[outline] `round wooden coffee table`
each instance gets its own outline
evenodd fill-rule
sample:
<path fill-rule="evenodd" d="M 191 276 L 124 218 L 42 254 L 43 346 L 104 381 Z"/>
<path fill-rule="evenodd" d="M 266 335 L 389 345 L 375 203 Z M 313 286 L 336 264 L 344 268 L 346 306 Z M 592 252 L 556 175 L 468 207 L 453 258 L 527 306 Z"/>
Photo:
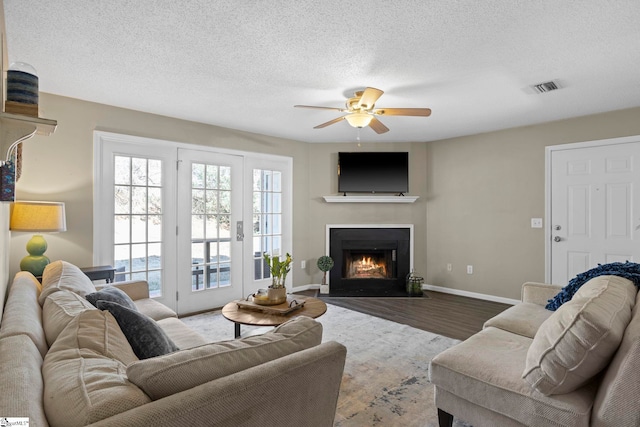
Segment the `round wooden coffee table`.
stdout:
<path fill-rule="evenodd" d="M 239 307 L 236 300 L 228 303 L 222 308 L 222 315 L 227 319 L 234 322 L 234 333 L 235 338 L 240 337 L 240 325 L 265 326 L 277 326 L 291 319 L 301 316 L 306 316 L 314 319 L 322 315 L 326 312 L 327 308 L 326 304 L 321 300 L 317 298 L 300 296 L 289 296 L 289 300 L 292 298 L 299 301 L 305 301 L 304 306 L 286 315 L 268 313 Z"/>

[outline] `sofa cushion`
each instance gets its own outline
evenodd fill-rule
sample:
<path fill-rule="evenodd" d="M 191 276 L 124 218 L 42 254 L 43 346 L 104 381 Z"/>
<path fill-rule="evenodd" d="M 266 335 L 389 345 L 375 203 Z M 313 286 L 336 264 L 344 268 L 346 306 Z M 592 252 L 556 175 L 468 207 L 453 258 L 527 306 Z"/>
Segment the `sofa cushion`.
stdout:
<path fill-rule="evenodd" d="M 14 417 L 28 417 L 32 426 L 46 426 L 47 422 L 42 404 L 43 382 L 41 371 L 43 359 L 40 353 L 32 341 L 25 335 L 19 335 L 0 339 L 0 383 L 2 387 L 2 398 L 0 398 L 0 414 L 8 415 Z"/>
<path fill-rule="evenodd" d="M 90 302 L 92 305 L 97 307 L 97 301 L 100 300 L 108 301 L 116 303 L 133 310 L 138 311 L 137 307 L 131 298 L 123 291 L 116 287 L 112 286 L 106 286 L 95 292 L 86 295 L 86 300 Z"/>
<path fill-rule="evenodd" d="M 549 311 L 540 305 L 532 303 L 521 303 L 509 308 L 485 322 L 482 328 L 494 327 L 531 338 L 533 338 L 541 324 L 549 318 L 553 312 Z"/>
<path fill-rule="evenodd" d="M 592 411 L 592 420 L 590 425 L 596 427 L 619 426 L 640 426 L 640 399 L 637 398 L 637 394 L 640 389 L 640 293 L 638 293 L 631 320 L 625 331 L 621 344 L 606 370 L 600 383 Z"/>
<path fill-rule="evenodd" d="M 568 393 L 585 384 L 606 366 L 617 349 L 631 317 L 637 290 L 631 281 L 617 276 L 599 276 L 585 283 L 574 295 L 572 300 L 564 304 L 541 325 L 535 336 L 527 354 L 527 361 L 522 377 L 536 389 L 546 395 Z"/>
<path fill-rule="evenodd" d="M 25 335 L 29 337 L 36 346 L 44 358 L 48 348 L 42 322 L 42 310 L 40 305 L 37 301 L 41 288 L 39 283 L 31 273 L 25 272 L 19 272 L 10 286 L 9 293 L 4 309 L 4 313 L 2 322 L 0 326 L 0 338 L 19 335 Z"/>
<path fill-rule="evenodd" d="M 206 339 L 200 334 L 187 326 L 184 322 L 174 317 L 162 319 L 156 322 L 179 349 L 186 349 L 210 343 L 211 341 Z"/>
<path fill-rule="evenodd" d="M 132 363 L 127 368 L 128 379 L 146 392 L 151 398 L 155 400 L 246 369 L 319 344 L 322 338 L 322 325 L 312 319 L 303 316 L 284 323 L 272 331 L 263 335 L 229 341 L 215 343 L 177 352 L 164 356 Z"/>
<path fill-rule="evenodd" d="M 38 300 L 42 307 L 48 295 L 61 289 L 67 290 L 78 294 L 83 297 L 90 293 L 95 292 L 95 287 L 90 279 L 76 266 L 65 261 L 58 260 L 47 265 L 43 273 L 42 282 L 42 291 Z"/>
<path fill-rule="evenodd" d="M 53 344 L 62 330 L 81 312 L 91 309 L 96 310 L 87 300 L 75 293 L 69 291 L 60 290 L 60 291 L 51 293 L 46 299 L 42 308 L 44 332 L 49 346 Z"/>
<path fill-rule="evenodd" d="M 139 359 L 145 359 L 167 354 L 178 350 L 178 348 L 157 323 L 149 317 L 143 314 L 113 302 L 98 300 L 97 307 L 101 310 L 107 310 L 114 316 L 132 348 Z"/>
<path fill-rule="evenodd" d="M 86 349 L 102 356 L 113 358 L 126 365 L 138 360 L 129 343 L 114 317 L 107 311 L 93 310 L 84 310 L 74 317 L 58 336 L 49 351 L 48 355 L 57 352 L 68 350 Z"/>
<path fill-rule="evenodd" d="M 168 307 L 163 304 L 158 302 L 151 298 L 142 299 L 133 300 L 138 310 L 153 319 L 157 321 L 168 318 L 177 318 L 177 314 L 172 310 Z"/>
<path fill-rule="evenodd" d="M 109 312 L 97 310 L 87 310 L 77 315 L 60 334 L 45 357 L 42 372 L 44 383 L 44 407 L 50 426 L 83 426 L 142 405 L 151 400 L 137 387 L 128 381 L 126 375 L 126 364 L 137 360 L 127 341 L 114 318 Z"/>
<path fill-rule="evenodd" d="M 117 360 L 98 355 L 88 350 L 81 350 L 77 355 L 67 352 L 63 355 L 56 353 L 56 357 L 48 358 L 44 362 L 43 373 L 45 385 L 44 390 L 44 405 L 47 418 L 51 427 L 80 427 L 148 403 L 149 399 L 141 390 L 127 380 L 125 366 Z"/>
<path fill-rule="evenodd" d="M 528 349 L 533 339 L 495 328 L 488 327 L 463 342 L 448 349 L 433 358 L 430 367 L 430 377 L 436 388 L 436 403 L 441 389 L 475 405 L 503 415 L 518 422 L 511 425 L 569 427 L 580 427 L 589 425 L 592 403 L 596 391 L 594 385 L 590 384 L 560 397 L 548 397 L 538 392 L 521 378 Z"/>

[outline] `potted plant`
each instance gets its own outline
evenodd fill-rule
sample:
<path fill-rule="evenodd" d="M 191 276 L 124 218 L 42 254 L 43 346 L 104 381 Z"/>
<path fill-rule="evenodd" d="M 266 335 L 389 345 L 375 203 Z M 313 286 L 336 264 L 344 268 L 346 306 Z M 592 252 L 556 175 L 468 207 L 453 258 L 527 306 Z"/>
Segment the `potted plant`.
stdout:
<path fill-rule="evenodd" d="M 326 281 L 326 276 L 328 271 L 330 271 L 332 267 L 333 269 L 334 263 L 333 259 L 329 256 L 325 255 L 318 258 L 317 265 L 320 270 L 323 271 L 323 277 L 322 282 L 320 286 L 320 294 L 329 294 L 329 286 Z"/>
<path fill-rule="evenodd" d="M 269 300 L 284 302 L 286 299 L 286 289 L 285 284 L 287 275 L 291 269 L 292 257 L 288 252 L 283 260 L 277 255 L 271 256 L 266 252 L 262 254 L 265 261 L 269 267 L 272 280 L 272 284 L 270 285 L 268 290 Z"/>

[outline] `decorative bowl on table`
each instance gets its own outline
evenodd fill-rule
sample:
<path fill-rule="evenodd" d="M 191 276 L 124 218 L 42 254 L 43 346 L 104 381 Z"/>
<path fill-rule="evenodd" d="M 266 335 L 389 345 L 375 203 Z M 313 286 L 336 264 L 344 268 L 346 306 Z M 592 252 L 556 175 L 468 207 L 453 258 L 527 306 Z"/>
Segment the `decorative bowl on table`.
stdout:
<path fill-rule="evenodd" d="M 260 289 L 252 295 L 252 300 L 255 304 L 268 306 L 271 305 L 275 305 L 283 303 L 287 300 L 286 288 L 278 288 L 276 289 L 270 288 L 268 289 Z"/>

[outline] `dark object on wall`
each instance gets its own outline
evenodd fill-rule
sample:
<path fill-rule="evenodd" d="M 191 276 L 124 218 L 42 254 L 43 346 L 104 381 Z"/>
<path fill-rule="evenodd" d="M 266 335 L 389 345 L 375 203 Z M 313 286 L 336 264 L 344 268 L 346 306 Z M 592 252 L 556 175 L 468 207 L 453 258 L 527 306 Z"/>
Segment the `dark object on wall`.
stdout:
<path fill-rule="evenodd" d="M 338 192 L 343 193 L 397 193 L 402 194 L 408 192 L 409 169 L 407 152 L 340 152 L 338 170 Z"/>
<path fill-rule="evenodd" d="M 15 170 L 13 162 L 9 161 L 0 166 L 1 179 L 0 182 L 0 201 L 7 201 L 11 202 L 15 200 Z"/>

